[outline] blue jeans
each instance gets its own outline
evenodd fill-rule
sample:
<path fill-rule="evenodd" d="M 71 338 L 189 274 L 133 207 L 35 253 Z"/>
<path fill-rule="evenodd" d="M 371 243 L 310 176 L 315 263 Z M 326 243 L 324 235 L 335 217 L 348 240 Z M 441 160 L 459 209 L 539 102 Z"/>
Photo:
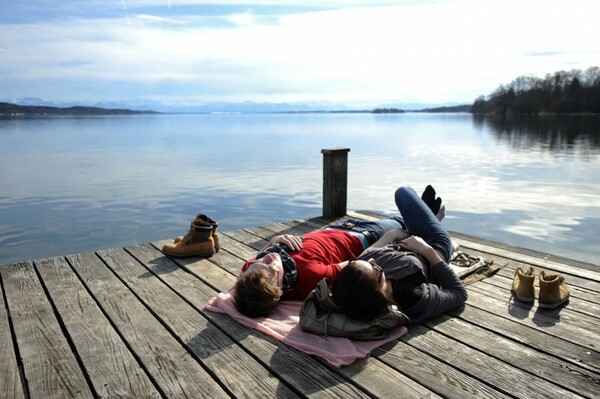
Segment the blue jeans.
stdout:
<path fill-rule="evenodd" d="M 406 230 L 402 217 L 398 216 L 385 218 L 374 221 L 366 221 L 353 218 L 348 218 L 336 225 L 329 227 L 363 233 L 362 234 L 366 240 L 361 239 L 365 248 L 371 245 L 379 239 L 386 232 L 390 230 L 399 228 Z"/>
<path fill-rule="evenodd" d="M 450 236 L 445 228 L 425 203 L 411 187 L 400 187 L 395 194 L 395 201 L 399 211 L 402 216 L 397 216 L 376 220 L 378 221 L 365 221 L 353 218 L 346 219 L 337 225 L 330 227 L 354 231 L 363 233 L 366 238 L 368 245 L 371 245 L 376 241 L 387 231 L 398 228 L 403 229 L 412 235 L 419 236 L 430 245 L 442 253 L 447 264 L 452 254 L 452 244 Z"/>
<path fill-rule="evenodd" d="M 411 187 L 400 187 L 395 193 L 395 202 L 403 218 L 403 222 L 408 232 L 412 235 L 419 236 L 430 245 L 441 252 L 444 256 L 446 263 L 448 263 L 452 254 L 452 243 L 449 233 L 425 203 Z"/>

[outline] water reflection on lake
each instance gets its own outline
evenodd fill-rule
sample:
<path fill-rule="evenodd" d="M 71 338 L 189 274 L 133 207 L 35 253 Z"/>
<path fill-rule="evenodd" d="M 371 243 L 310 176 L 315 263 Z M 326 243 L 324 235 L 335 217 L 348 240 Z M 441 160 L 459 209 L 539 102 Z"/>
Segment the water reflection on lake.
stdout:
<path fill-rule="evenodd" d="M 564 153 L 583 158 L 589 157 L 592 162 L 598 155 L 600 144 L 600 136 L 599 131 L 600 117 L 587 115 L 582 116 L 574 115 L 559 116 L 551 115 L 536 117 L 503 118 L 497 117 L 485 117 L 476 115 L 473 119 L 476 127 L 480 129 L 490 129 L 500 141 L 504 142 L 521 151 L 540 152 L 547 152 L 557 154 Z"/>
<path fill-rule="evenodd" d="M 600 241 L 595 235 L 600 229 L 600 122 L 597 117 L 559 118 L 553 117 L 508 121 L 472 118 L 470 114 L 410 114 L 388 115 L 354 114 L 164 115 L 113 117 L 0 120 L 0 263 L 119 246 L 172 237 L 184 232 L 194 214 L 203 211 L 219 221 L 224 230 L 321 214 L 322 148 L 350 147 L 348 208 L 394 212 L 393 193 L 398 184 L 407 184 L 420 189 L 432 182 L 448 206 L 447 225 L 451 230 L 599 264 Z"/>

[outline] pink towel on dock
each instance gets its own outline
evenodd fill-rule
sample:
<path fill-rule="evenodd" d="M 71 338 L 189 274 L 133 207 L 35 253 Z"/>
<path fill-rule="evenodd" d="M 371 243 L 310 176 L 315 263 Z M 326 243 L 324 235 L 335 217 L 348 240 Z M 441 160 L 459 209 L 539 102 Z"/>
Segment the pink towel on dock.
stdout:
<path fill-rule="evenodd" d="M 299 314 L 303 301 L 281 301 L 274 314 L 267 318 L 248 318 L 237 311 L 233 302 L 233 296 L 228 292 L 219 294 L 210 300 L 206 306 L 208 310 L 227 314 L 241 324 L 269 335 L 286 344 L 309 354 L 320 356 L 335 367 L 351 364 L 357 359 L 367 357 L 372 350 L 385 343 L 399 338 L 407 332 L 406 327 L 400 327 L 393 330 L 386 339 L 374 341 L 358 341 L 337 337 L 324 337 L 302 331 L 299 324 Z"/>

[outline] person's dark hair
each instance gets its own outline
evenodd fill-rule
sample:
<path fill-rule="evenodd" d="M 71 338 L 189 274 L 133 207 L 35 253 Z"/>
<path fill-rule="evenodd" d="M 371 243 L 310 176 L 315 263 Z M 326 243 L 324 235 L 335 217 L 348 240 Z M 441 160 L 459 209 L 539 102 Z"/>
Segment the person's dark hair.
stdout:
<path fill-rule="evenodd" d="M 349 317 L 358 320 L 369 320 L 381 314 L 386 308 L 395 302 L 384 292 L 376 279 L 362 268 L 354 261 L 350 261 L 347 266 L 343 268 L 337 276 L 332 287 L 332 296 L 333 300 L 340 310 Z"/>
<path fill-rule="evenodd" d="M 233 291 L 234 303 L 239 312 L 249 317 L 264 317 L 268 316 L 274 312 L 283 293 L 281 289 L 273 282 L 267 272 L 263 270 L 259 270 L 241 274 L 238 278 Z"/>

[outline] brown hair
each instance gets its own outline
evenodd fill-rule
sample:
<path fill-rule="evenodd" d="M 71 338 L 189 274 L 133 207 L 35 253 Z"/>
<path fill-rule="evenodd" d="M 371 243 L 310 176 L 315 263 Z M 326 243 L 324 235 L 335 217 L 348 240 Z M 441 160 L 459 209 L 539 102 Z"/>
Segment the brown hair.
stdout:
<path fill-rule="evenodd" d="M 335 279 L 332 289 L 332 296 L 334 301 L 340 310 L 350 318 L 358 320 L 369 320 L 383 312 L 386 308 L 395 302 L 384 292 L 376 279 L 353 261 L 350 261 L 347 266 L 342 269 Z"/>
<path fill-rule="evenodd" d="M 239 312 L 249 317 L 266 317 L 274 312 L 281 296 L 283 292 L 270 278 L 267 272 L 263 270 L 258 270 L 244 273 L 239 276 L 235 285 L 233 294 L 235 306 Z"/>

